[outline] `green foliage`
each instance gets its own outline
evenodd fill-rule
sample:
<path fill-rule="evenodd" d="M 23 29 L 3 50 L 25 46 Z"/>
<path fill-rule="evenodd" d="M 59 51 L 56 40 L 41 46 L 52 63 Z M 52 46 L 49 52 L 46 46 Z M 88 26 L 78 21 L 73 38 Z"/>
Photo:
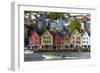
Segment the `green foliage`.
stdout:
<path fill-rule="evenodd" d="M 24 32 L 24 45 L 25 47 L 28 43 L 28 32 Z"/>
<path fill-rule="evenodd" d="M 28 36 L 28 32 L 24 32 L 24 39 L 27 40 Z"/>
<path fill-rule="evenodd" d="M 41 28 L 42 31 L 45 31 L 49 29 L 48 25 L 43 25 Z"/>
<path fill-rule="evenodd" d="M 37 20 L 30 20 L 31 25 L 37 24 L 34 22 Z"/>
<path fill-rule="evenodd" d="M 49 14 L 48 12 L 45 16 L 45 18 L 53 20 L 55 20 L 59 19 L 59 18 L 64 16 L 64 13 L 51 12 Z"/>
<path fill-rule="evenodd" d="M 79 32 L 81 29 L 81 25 L 78 20 L 74 19 L 75 20 L 70 20 L 68 27 L 68 30 L 71 32 L 73 32 L 76 28 Z"/>

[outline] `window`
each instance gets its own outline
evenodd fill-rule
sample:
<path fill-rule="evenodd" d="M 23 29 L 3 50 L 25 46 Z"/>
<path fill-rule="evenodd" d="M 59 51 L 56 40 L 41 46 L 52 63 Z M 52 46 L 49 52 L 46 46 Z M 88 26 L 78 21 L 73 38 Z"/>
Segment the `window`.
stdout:
<path fill-rule="evenodd" d="M 44 43 L 45 43 L 44 39 L 43 42 Z"/>
<path fill-rule="evenodd" d="M 51 43 L 51 41 L 48 42 Z"/>
<path fill-rule="evenodd" d="M 46 40 L 45 43 L 48 43 Z"/>
<path fill-rule="evenodd" d="M 47 37 L 43 36 L 43 40 L 44 39 Z"/>
<path fill-rule="evenodd" d="M 51 39 L 51 37 L 48 38 Z"/>
<path fill-rule="evenodd" d="M 80 39 L 80 37 L 77 37 L 77 39 Z"/>
<path fill-rule="evenodd" d="M 82 41 L 82 43 L 85 43 L 85 41 Z"/>
<path fill-rule="evenodd" d="M 85 39 L 85 37 L 81 38 L 84 39 Z"/>
<path fill-rule="evenodd" d="M 75 42 L 78 43 L 78 41 Z"/>

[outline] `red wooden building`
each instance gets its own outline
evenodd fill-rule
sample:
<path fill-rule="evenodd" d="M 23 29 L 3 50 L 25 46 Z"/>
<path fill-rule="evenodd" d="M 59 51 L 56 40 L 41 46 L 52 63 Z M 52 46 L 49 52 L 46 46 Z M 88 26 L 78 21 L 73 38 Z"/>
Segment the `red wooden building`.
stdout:
<path fill-rule="evenodd" d="M 38 34 L 34 31 L 34 33 L 33 31 L 29 38 L 29 47 L 34 48 L 35 49 L 40 47 L 40 38 Z"/>
<path fill-rule="evenodd" d="M 53 48 L 56 49 L 61 49 L 62 40 L 61 35 L 59 32 L 55 32 L 54 35 L 54 39 L 53 37 L 54 43 Z"/>

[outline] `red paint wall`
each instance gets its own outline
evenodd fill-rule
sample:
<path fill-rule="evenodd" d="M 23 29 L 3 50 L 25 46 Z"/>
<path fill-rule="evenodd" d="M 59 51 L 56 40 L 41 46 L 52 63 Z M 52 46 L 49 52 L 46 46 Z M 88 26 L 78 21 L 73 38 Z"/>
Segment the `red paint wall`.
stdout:
<path fill-rule="evenodd" d="M 40 40 L 39 35 L 35 32 L 33 32 L 29 38 L 29 45 L 39 46 L 40 44 Z"/>

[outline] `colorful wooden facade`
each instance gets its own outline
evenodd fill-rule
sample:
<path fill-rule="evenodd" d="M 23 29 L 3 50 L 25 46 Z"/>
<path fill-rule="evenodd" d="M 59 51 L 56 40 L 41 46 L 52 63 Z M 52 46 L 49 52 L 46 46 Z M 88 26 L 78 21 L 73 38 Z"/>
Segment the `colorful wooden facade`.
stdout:
<path fill-rule="evenodd" d="M 48 49 L 53 48 L 53 37 L 51 33 L 47 30 L 47 31 L 42 34 L 41 37 L 41 48 L 47 48 Z"/>
<path fill-rule="evenodd" d="M 62 37 L 62 49 L 69 48 L 70 46 L 70 38 L 68 34 L 64 34 Z"/>
<path fill-rule="evenodd" d="M 76 28 L 73 33 L 72 31 L 71 38 L 70 42 L 71 40 L 71 47 L 81 47 L 81 34 Z"/>
<path fill-rule="evenodd" d="M 38 34 L 34 31 L 34 33 L 33 31 L 29 38 L 29 47 L 34 48 L 39 48 L 40 46 L 40 38 Z"/>
<path fill-rule="evenodd" d="M 53 46 L 54 49 L 61 49 L 62 41 L 61 33 L 57 32 L 55 32 L 53 36 L 54 43 Z"/>

